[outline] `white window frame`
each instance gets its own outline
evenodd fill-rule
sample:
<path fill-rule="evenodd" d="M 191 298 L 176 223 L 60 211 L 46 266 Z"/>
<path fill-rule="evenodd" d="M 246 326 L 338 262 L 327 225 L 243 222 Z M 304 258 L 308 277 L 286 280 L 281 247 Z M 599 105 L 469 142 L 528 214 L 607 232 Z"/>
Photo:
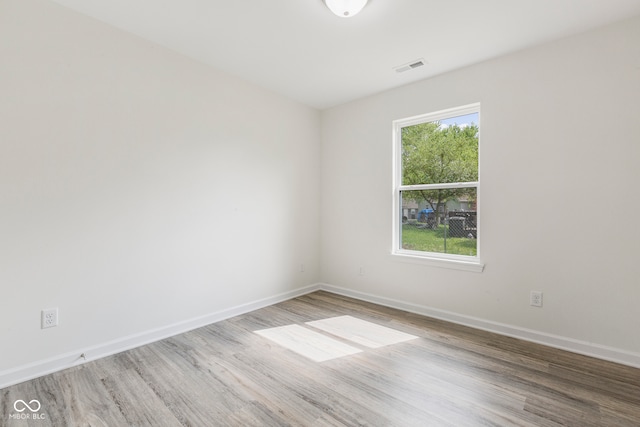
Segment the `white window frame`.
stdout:
<path fill-rule="evenodd" d="M 484 266 L 480 258 L 480 237 L 481 233 L 480 224 L 480 156 L 478 162 L 478 181 L 474 182 L 433 184 L 411 185 L 402 185 L 402 128 L 418 124 L 437 121 L 473 113 L 478 113 L 479 130 L 481 134 L 480 121 L 480 102 L 463 106 L 393 121 L 393 176 L 392 249 L 391 254 L 396 260 L 433 266 L 479 272 L 483 271 Z M 451 188 L 468 188 L 475 187 L 477 192 L 477 243 L 476 256 L 468 256 L 431 252 L 407 250 L 401 247 L 402 210 L 401 201 L 401 192 L 413 190 L 427 190 Z M 481 145 L 479 136 L 479 150 Z"/>

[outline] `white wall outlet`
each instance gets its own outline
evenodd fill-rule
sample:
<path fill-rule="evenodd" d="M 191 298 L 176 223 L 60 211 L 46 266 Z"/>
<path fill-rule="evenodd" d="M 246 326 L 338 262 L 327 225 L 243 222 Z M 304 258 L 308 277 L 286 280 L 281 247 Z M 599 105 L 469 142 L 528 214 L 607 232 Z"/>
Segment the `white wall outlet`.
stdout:
<path fill-rule="evenodd" d="M 533 306 L 538 307 L 542 307 L 543 303 L 543 293 L 539 291 L 531 291 L 530 294 L 530 305 Z"/>
<path fill-rule="evenodd" d="M 41 315 L 41 328 L 43 329 L 58 326 L 58 308 L 53 308 L 47 309 L 42 310 Z"/>

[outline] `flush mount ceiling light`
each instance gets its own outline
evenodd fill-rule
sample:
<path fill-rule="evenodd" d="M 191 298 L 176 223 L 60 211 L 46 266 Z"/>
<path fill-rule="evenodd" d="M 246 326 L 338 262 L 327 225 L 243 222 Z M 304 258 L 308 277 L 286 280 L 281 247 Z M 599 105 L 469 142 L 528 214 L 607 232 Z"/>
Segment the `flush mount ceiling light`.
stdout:
<path fill-rule="evenodd" d="M 327 7 L 336 15 L 344 18 L 353 16 L 360 12 L 364 7 L 367 3 L 368 0 L 323 0 Z"/>

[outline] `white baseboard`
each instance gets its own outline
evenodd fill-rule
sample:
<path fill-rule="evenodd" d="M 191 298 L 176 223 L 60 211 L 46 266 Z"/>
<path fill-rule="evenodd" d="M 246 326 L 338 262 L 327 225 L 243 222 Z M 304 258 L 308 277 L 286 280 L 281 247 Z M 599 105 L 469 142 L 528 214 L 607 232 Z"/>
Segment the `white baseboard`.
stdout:
<path fill-rule="evenodd" d="M 95 360 L 160 340 L 201 327 L 268 306 L 319 290 L 321 285 L 315 284 L 230 308 L 174 324 L 125 337 L 88 348 L 83 348 L 47 359 L 24 365 L 8 370 L 0 372 L 0 389 L 81 364 L 91 360 Z M 85 358 L 80 357 L 84 354 Z"/>
<path fill-rule="evenodd" d="M 425 306 L 415 304 L 339 287 L 327 284 L 320 284 L 320 289 L 333 293 L 369 302 L 462 325 L 548 346 L 633 367 L 640 368 L 640 354 L 618 349 L 528 329 L 486 320 Z"/>
<path fill-rule="evenodd" d="M 349 297 L 434 318 L 532 342 L 634 367 L 640 368 L 640 354 L 527 329 L 437 309 L 326 284 L 315 284 L 244 304 L 196 318 L 115 340 L 88 348 L 84 348 L 43 360 L 17 367 L 13 369 L 0 372 L 0 389 L 35 378 L 144 345 L 255 310 L 319 290 Z"/>

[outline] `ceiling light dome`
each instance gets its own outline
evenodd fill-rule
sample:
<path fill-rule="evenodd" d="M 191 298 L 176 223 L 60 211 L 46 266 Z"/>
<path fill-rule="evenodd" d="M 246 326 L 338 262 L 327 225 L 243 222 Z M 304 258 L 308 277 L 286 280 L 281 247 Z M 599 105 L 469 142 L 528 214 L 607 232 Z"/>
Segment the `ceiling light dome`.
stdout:
<path fill-rule="evenodd" d="M 367 3 L 368 0 L 323 0 L 328 8 L 336 15 L 344 18 L 353 16 L 360 12 L 364 7 Z"/>

